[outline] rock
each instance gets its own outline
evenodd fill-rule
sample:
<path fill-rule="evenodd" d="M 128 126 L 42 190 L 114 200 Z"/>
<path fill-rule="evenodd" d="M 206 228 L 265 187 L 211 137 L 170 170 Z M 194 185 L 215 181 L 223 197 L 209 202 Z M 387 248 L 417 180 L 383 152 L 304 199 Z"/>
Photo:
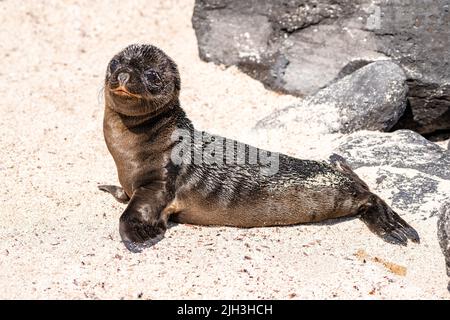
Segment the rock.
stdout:
<path fill-rule="evenodd" d="M 450 277 L 450 202 L 447 202 L 442 205 L 442 207 L 438 221 L 438 235 L 440 246 L 445 258 L 447 275 Z M 448 285 L 448 289 L 450 292 L 450 281 Z"/>
<path fill-rule="evenodd" d="M 441 210 L 440 206 L 447 199 L 450 192 L 450 154 L 445 150 L 414 132 L 407 130 L 400 130 L 393 133 L 388 133 L 361 131 L 342 138 L 336 153 L 344 157 L 355 171 L 361 175 L 374 189 L 378 193 L 391 202 L 394 208 L 402 210 L 422 219 L 426 219 L 437 214 Z"/>
<path fill-rule="evenodd" d="M 370 0 L 347 1 L 341 0 L 293 0 L 283 1 L 261 0 L 244 1 L 236 0 L 196 0 L 192 21 L 197 36 L 200 56 L 203 60 L 228 65 L 236 65 L 251 76 L 261 81 L 269 88 L 298 95 L 311 95 L 337 78 L 344 76 L 375 60 L 391 58 L 403 68 L 406 74 L 409 88 L 407 111 L 394 129 L 407 128 L 423 133 L 430 133 L 437 130 L 450 128 L 450 64 L 448 60 L 450 53 L 450 17 L 448 0 L 423 1 L 411 0 L 374 1 Z"/>
<path fill-rule="evenodd" d="M 387 131 L 393 127 L 405 110 L 406 104 L 406 97 L 408 89 L 404 73 L 398 65 L 389 61 L 379 61 L 367 65 L 337 81 L 297 104 L 275 112 L 257 123 L 256 128 L 272 129 L 287 128 L 293 133 L 298 134 L 303 132 L 337 133 L 335 132 L 348 133 L 363 129 Z"/>

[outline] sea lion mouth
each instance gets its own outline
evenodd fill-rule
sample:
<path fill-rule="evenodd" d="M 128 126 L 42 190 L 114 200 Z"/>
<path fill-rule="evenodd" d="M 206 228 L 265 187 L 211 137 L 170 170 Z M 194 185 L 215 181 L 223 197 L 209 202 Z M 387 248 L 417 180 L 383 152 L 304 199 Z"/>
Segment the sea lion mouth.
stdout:
<path fill-rule="evenodd" d="M 141 98 L 139 95 L 131 93 L 127 89 L 122 86 L 119 87 L 114 89 L 111 89 L 111 92 L 116 95 L 120 96 L 125 97 Z"/>

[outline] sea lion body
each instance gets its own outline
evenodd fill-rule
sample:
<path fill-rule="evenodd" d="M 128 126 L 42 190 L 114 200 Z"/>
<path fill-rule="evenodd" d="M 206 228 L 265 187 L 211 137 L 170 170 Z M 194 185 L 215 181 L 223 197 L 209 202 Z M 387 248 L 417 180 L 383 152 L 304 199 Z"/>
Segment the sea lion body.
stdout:
<path fill-rule="evenodd" d="M 114 57 L 108 68 L 105 84 L 104 136 L 107 146 L 115 161 L 121 186 L 99 186 L 102 190 L 110 192 L 121 202 L 129 202 L 120 220 L 120 233 L 124 242 L 130 250 L 136 250 L 136 244 L 164 234 L 168 219 L 183 223 L 245 227 L 258 227 L 316 222 L 346 216 L 359 216 L 371 230 L 389 242 L 406 244 L 408 238 L 414 241 L 419 242 L 418 234 L 382 200 L 370 191 L 368 187 L 350 168 L 343 159 L 336 155 L 331 159 L 331 163 L 298 159 L 282 154 L 271 153 L 272 159 L 276 160 L 276 170 L 269 174 L 265 171 L 267 163 L 261 163 L 261 155 L 269 152 L 232 140 L 197 131 L 180 106 L 178 98 L 180 83 L 176 64 L 156 47 L 145 45 L 132 45 Z M 224 146 L 221 154 L 210 146 Z M 207 140 L 197 140 L 198 136 L 208 136 Z M 183 156 L 176 158 L 180 149 Z M 178 132 L 185 133 L 181 139 Z"/>
<path fill-rule="evenodd" d="M 188 120 L 181 117 L 179 122 L 173 121 L 173 112 L 185 113 L 181 110 L 176 111 L 172 110 L 169 117 L 158 119 L 160 127 L 154 136 L 147 134 L 155 129 L 153 122 L 130 132 L 117 114 L 106 108 L 104 122 L 104 132 L 106 143 L 117 165 L 119 181 L 127 195 L 131 198 L 136 187 L 151 180 L 164 181 L 169 200 L 164 211 L 172 216 L 172 220 L 183 223 L 206 225 L 223 225 L 241 227 L 253 227 L 296 224 L 321 221 L 326 219 L 355 214 L 366 194 L 363 188 L 359 188 L 351 178 L 326 163 L 308 160 L 302 160 L 279 154 L 279 170 L 272 176 L 262 175 L 258 165 L 234 164 L 223 164 L 219 166 L 212 164 L 197 165 L 183 163 L 180 167 L 171 162 L 171 152 L 175 142 L 170 140 L 174 130 L 180 129 L 190 130 L 183 125 Z M 348 199 L 351 193 L 360 195 Z M 237 144 L 243 143 L 232 141 Z"/>
<path fill-rule="evenodd" d="M 343 188 L 353 189 L 350 179 L 341 173 L 334 170 L 325 164 L 316 162 L 304 161 L 281 155 L 280 159 L 281 168 L 275 175 L 268 177 L 263 175 L 257 170 L 235 166 L 224 166 L 218 169 L 213 166 L 206 166 L 194 169 L 188 174 L 181 173 L 176 185 L 176 192 L 173 203 L 178 209 L 173 218 L 177 222 L 206 225 L 222 225 L 242 227 L 256 227 L 295 224 L 320 221 L 331 218 L 335 218 L 355 213 L 361 200 L 355 197 L 350 201 L 343 201 L 343 197 L 348 198 Z M 292 166 L 292 160 L 296 160 L 297 167 L 288 167 L 283 165 L 289 161 Z"/>

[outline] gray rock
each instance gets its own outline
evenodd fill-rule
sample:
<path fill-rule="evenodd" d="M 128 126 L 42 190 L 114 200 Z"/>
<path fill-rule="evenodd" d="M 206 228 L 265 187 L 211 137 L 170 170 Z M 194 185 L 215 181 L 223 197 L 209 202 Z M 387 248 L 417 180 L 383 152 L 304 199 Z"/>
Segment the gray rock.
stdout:
<path fill-rule="evenodd" d="M 447 275 L 450 277 L 450 202 L 447 202 L 442 205 L 442 207 L 438 221 L 438 236 L 441 249 L 445 257 Z M 450 281 L 448 285 L 448 289 L 450 292 Z"/>
<path fill-rule="evenodd" d="M 389 61 L 378 61 L 365 66 L 335 82 L 299 103 L 276 112 L 258 122 L 255 128 L 276 129 L 280 127 L 291 128 L 294 133 L 318 131 L 322 133 L 348 133 L 363 129 L 387 131 L 393 127 L 405 110 L 406 104 L 406 97 L 408 89 L 404 73 L 398 65 Z"/>
<path fill-rule="evenodd" d="M 449 0 L 401 0 L 383 1 L 361 0 L 352 1 L 342 0 L 252 0 L 248 1 L 232 0 L 196 0 L 192 21 L 198 41 L 200 57 L 207 61 L 237 66 L 272 89 L 299 95 L 311 95 L 335 79 L 350 73 L 371 61 L 390 58 L 402 66 L 408 79 L 409 91 L 409 107 L 396 128 L 409 128 L 424 133 L 450 128 L 450 64 L 448 60 L 450 53 Z"/>
<path fill-rule="evenodd" d="M 414 132 L 407 130 L 400 130 L 393 133 L 387 133 L 363 131 L 344 137 L 336 151 L 339 155 L 343 156 L 356 171 L 365 173 L 365 177 L 375 186 L 375 190 L 381 193 L 389 192 L 384 196 L 391 201 L 394 208 L 406 211 L 423 219 L 436 215 L 440 210 L 441 204 L 448 199 L 450 192 L 450 154 L 445 150 Z"/>
<path fill-rule="evenodd" d="M 450 180 L 450 158 L 447 152 L 436 144 L 429 141 L 418 134 L 409 130 L 399 130 L 391 134 L 366 132 L 362 134 L 354 134 L 343 138 L 341 146 L 339 148 L 340 154 L 349 161 L 354 168 L 358 168 L 364 166 L 387 166 L 406 169 L 414 169 L 432 176 L 444 179 Z"/>
<path fill-rule="evenodd" d="M 392 202 L 393 207 L 418 215 L 422 220 L 438 214 L 442 203 L 447 200 L 450 192 L 450 156 L 445 150 L 414 132 L 407 130 L 400 130 L 393 133 L 371 132 L 358 132 L 342 138 L 336 153 L 344 157 L 349 163 L 353 169 L 365 172 L 372 180 L 376 190 L 380 192 L 390 192 L 384 196 Z"/>

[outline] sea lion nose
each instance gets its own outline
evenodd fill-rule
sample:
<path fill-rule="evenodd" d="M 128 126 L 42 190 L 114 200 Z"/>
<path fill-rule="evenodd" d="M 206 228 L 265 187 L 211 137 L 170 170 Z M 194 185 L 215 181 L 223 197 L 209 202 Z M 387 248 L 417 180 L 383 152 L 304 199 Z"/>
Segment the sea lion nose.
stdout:
<path fill-rule="evenodd" d="M 127 83 L 130 77 L 129 73 L 127 73 L 123 72 L 119 74 L 117 78 L 120 84 L 123 85 Z"/>

